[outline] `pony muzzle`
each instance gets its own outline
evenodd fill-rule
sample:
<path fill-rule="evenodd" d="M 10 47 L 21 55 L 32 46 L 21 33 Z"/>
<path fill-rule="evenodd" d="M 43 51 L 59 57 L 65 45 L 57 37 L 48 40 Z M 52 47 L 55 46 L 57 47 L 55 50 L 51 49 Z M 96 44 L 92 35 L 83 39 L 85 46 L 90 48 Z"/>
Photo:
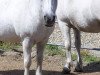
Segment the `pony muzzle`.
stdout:
<path fill-rule="evenodd" d="M 45 26 L 50 27 L 54 26 L 55 20 L 55 16 L 52 17 L 44 16 L 45 24 Z"/>

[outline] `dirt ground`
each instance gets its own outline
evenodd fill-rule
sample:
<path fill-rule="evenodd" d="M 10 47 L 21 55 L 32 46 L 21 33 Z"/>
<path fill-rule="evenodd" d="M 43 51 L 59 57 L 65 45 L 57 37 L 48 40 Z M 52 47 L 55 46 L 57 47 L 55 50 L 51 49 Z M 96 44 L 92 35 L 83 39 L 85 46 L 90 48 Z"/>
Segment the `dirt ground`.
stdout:
<path fill-rule="evenodd" d="M 7 53 L 0 52 L 1 53 L 0 56 L 0 75 L 23 75 L 24 70 L 23 65 L 23 57 L 22 53 L 16 52 L 5 52 Z M 54 57 L 50 56 L 44 56 L 43 65 L 43 75 L 65 75 L 63 74 L 62 74 L 62 70 L 64 63 L 65 58 L 60 56 L 52 56 Z M 83 66 L 84 71 L 79 73 L 71 71 L 71 74 L 65 74 L 68 75 L 100 75 L 100 62 L 93 62 L 95 63 L 90 63 L 88 64 L 84 63 L 84 68 Z M 32 64 L 30 70 L 30 75 L 35 75 L 36 63 L 36 56 L 33 56 L 32 59 Z"/>

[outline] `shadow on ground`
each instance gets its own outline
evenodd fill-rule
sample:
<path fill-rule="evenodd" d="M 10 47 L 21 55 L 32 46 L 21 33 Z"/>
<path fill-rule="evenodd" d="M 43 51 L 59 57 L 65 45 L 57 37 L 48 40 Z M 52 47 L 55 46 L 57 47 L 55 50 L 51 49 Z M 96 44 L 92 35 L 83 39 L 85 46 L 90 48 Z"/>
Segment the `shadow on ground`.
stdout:
<path fill-rule="evenodd" d="M 85 71 L 78 73 L 73 72 L 70 74 L 65 74 L 68 75 L 79 75 L 77 74 L 81 75 L 82 72 L 82 75 L 85 73 L 87 75 L 89 74 L 87 73 L 91 73 L 100 72 L 100 62 L 92 62 L 94 63 L 90 63 L 83 67 L 83 70 Z M 7 71 L 0 71 L 0 75 L 24 75 L 24 70 L 9 70 Z M 43 70 L 43 75 L 61 75 L 65 75 L 61 73 L 63 72 L 59 71 L 49 71 Z M 30 75 L 35 75 L 35 70 L 30 70 Z"/>
<path fill-rule="evenodd" d="M 0 75 L 24 75 L 24 70 L 10 70 L 8 71 L 0 71 Z M 63 72 L 53 71 L 47 71 L 43 70 L 43 75 L 65 75 L 63 74 L 61 73 Z M 30 73 L 30 75 L 35 75 L 35 70 L 31 70 Z M 77 75 L 73 73 L 69 74 L 66 75 Z"/>
<path fill-rule="evenodd" d="M 96 72 L 100 72 L 100 61 L 98 62 L 94 62 L 90 63 L 83 67 L 84 73 L 91 73 Z"/>

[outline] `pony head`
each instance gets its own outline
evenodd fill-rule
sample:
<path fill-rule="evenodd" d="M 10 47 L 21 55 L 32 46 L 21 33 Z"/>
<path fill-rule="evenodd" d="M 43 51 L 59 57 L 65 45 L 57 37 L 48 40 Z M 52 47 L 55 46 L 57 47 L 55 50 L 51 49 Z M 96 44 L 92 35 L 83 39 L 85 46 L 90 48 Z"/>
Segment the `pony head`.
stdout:
<path fill-rule="evenodd" d="M 43 0 L 43 11 L 44 15 L 45 25 L 48 27 L 52 27 L 54 25 L 55 21 L 56 17 L 55 19 L 56 16 L 55 13 L 57 6 L 57 0 Z"/>

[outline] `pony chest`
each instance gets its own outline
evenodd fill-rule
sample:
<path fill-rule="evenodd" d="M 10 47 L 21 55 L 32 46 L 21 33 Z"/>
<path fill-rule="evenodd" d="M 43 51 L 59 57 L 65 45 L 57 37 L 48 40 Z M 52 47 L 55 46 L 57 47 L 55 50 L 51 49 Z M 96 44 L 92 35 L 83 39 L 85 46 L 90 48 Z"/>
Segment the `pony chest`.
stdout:
<path fill-rule="evenodd" d="M 54 30 L 54 26 L 52 27 L 45 27 L 42 29 L 41 27 L 41 30 L 39 30 L 33 34 L 33 37 L 36 42 L 40 42 L 44 40 L 47 40 L 53 31 Z"/>

